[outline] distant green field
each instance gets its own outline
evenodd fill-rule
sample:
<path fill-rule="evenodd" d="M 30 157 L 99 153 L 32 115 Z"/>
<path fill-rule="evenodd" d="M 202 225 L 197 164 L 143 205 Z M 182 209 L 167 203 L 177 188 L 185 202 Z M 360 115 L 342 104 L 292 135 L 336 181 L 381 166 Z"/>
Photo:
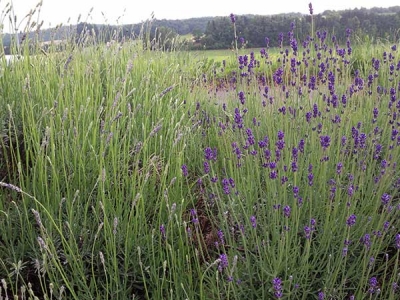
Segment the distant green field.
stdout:
<path fill-rule="evenodd" d="M 211 50 L 195 51 L 196 55 L 207 58 L 212 59 L 216 62 L 222 62 L 223 60 L 227 60 L 234 58 L 236 54 L 234 49 L 219 49 L 217 50 Z M 244 48 L 242 49 L 238 49 L 238 54 L 241 55 L 248 55 L 252 52 L 259 54 L 260 49 L 262 48 Z M 274 53 L 277 50 L 273 50 Z"/>

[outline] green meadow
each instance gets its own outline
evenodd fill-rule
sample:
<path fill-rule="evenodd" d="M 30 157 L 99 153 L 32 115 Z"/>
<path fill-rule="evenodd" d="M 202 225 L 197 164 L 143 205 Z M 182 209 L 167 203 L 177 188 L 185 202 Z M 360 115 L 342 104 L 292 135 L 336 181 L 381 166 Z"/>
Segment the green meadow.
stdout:
<path fill-rule="evenodd" d="M 400 299 L 400 283 L 400 168 L 400 44 L 393 42 L 372 45 L 353 42 L 356 38 L 349 31 L 347 43 L 342 44 L 312 35 L 304 44 L 293 36 L 286 37 L 282 48 L 248 49 L 236 46 L 225 51 L 186 51 L 178 46 L 167 48 L 142 34 L 136 40 L 93 42 L 89 36 L 69 41 L 62 51 L 52 46 L 45 51 L 25 40 L 18 50 L 23 58 L 9 63 L 2 56 L 0 73 L 0 299 L 376 299 Z M 232 41 L 237 36 L 232 23 Z"/>

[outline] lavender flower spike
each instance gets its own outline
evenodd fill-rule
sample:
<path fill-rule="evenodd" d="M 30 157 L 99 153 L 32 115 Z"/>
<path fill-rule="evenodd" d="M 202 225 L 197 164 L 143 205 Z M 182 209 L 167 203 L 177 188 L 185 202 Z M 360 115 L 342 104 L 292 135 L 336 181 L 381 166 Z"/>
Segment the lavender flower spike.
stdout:
<path fill-rule="evenodd" d="M 232 12 L 230 15 L 231 22 L 234 24 L 236 20 L 236 18 L 234 14 Z"/>

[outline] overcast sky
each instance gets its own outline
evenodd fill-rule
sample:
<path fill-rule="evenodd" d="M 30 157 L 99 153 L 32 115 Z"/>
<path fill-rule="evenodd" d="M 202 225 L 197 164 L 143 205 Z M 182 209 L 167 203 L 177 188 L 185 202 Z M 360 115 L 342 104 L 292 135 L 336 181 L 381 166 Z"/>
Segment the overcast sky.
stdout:
<path fill-rule="evenodd" d="M 121 24 L 128 24 L 137 23 L 148 19 L 153 11 L 156 19 L 182 19 L 207 16 L 228 16 L 231 12 L 238 15 L 245 14 L 252 14 L 267 15 L 292 12 L 308 13 L 308 4 L 311 0 L 250 0 L 246 1 L 224 0 L 44 0 L 39 17 L 36 13 L 34 21 L 44 21 L 44 28 L 53 27 L 61 23 L 66 24 L 76 24 L 79 14 L 83 15 L 81 19 L 92 23 Z M 326 10 L 338 10 L 364 7 L 368 8 L 375 7 L 387 7 L 400 5 L 399 0 L 313 0 L 314 14 L 320 13 Z M 17 24 L 41 1 L 37 0 L 0 0 L 0 7 L 2 11 L 7 2 L 13 3 L 14 12 L 17 17 Z M 8 32 L 8 16 L 4 21 L 4 31 Z M 88 17 L 91 8 L 93 8 L 92 14 Z"/>

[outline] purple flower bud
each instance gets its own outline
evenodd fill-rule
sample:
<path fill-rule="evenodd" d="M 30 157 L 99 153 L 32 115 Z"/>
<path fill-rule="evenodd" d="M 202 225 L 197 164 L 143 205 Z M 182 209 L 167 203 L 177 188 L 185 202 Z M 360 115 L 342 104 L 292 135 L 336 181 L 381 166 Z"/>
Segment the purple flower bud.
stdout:
<path fill-rule="evenodd" d="M 336 170 L 337 174 L 341 174 L 342 169 L 343 165 L 340 161 L 337 165 L 337 166 Z"/>
<path fill-rule="evenodd" d="M 288 206 L 286 206 L 283 208 L 283 212 L 285 217 L 289 218 L 291 214 L 291 210 L 290 206 L 286 205 Z"/>
<path fill-rule="evenodd" d="M 165 225 L 163 223 L 161 226 L 160 224 L 159 230 L 160 228 L 160 232 L 163 238 L 165 239 L 166 235 Z"/>
<path fill-rule="evenodd" d="M 376 278 L 377 277 L 372 277 L 371 279 L 370 277 L 369 283 L 369 287 L 368 292 L 371 294 L 375 293 L 378 288 L 378 282 Z"/>
<path fill-rule="evenodd" d="M 246 101 L 245 96 L 245 95 L 243 91 L 241 91 L 238 93 L 239 99 L 242 105 L 243 104 L 244 106 L 245 102 L 245 99 Z"/>
<path fill-rule="evenodd" d="M 324 150 L 328 147 L 330 146 L 330 144 L 331 140 L 329 136 L 320 136 L 320 143 Z"/>
<path fill-rule="evenodd" d="M 356 221 L 356 215 L 352 214 L 353 215 L 350 215 L 346 221 L 346 223 L 349 227 L 353 227 L 351 226 L 355 225 Z"/>
<path fill-rule="evenodd" d="M 217 232 L 218 237 L 221 244 L 223 245 L 225 244 L 224 235 L 223 231 L 219 229 Z"/>
<path fill-rule="evenodd" d="M 253 228 L 256 228 L 257 227 L 256 218 L 253 214 L 250 218 L 250 222 L 251 222 Z"/>
<path fill-rule="evenodd" d="M 272 280 L 273 288 L 275 292 L 274 294 L 276 298 L 280 299 L 283 295 L 282 290 L 283 292 L 282 284 L 282 280 L 278 277 L 277 277 Z"/>
<path fill-rule="evenodd" d="M 183 164 L 185 165 L 181 165 L 183 166 L 181 167 L 183 176 L 186 177 L 188 176 L 188 172 L 187 165 Z"/>
<path fill-rule="evenodd" d="M 208 162 L 206 160 L 203 164 L 204 172 L 206 174 L 208 174 L 210 171 L 210 166 Z"/>
<path fill-rule="evenodd" d="M 383 205 L 388 205 L 391 199 L 391 196 L 386 193 L 384 193 L 381 198 L 381 201 Z"/>
<path fill-rule="evenodd" d="M 231 22 L 234 24 L 236 20 L 235 16 L 232 12 L 230 15 Z"/>
<path fill-rule="evenodd" d="M 370 248 L 371 244 L 370 236 L 369 234 L 365 234 L 360 240 L 363 245 L 364 243 L 364 246 L 368 249 Z"/>
<path fill-rule="evenodd" d="M 221 272 L 228 267 L 229 264 L 227 255 L 225 254 L 221 254 L 219 258 L 220 260 L 219 267 L 218 265 L 218 270 Z"/>
<path fill-rule="evenodd" d="M 400 250 L 400 233 L 399 233 L 395 235 L 395 245 L 398 250 Z"/>

